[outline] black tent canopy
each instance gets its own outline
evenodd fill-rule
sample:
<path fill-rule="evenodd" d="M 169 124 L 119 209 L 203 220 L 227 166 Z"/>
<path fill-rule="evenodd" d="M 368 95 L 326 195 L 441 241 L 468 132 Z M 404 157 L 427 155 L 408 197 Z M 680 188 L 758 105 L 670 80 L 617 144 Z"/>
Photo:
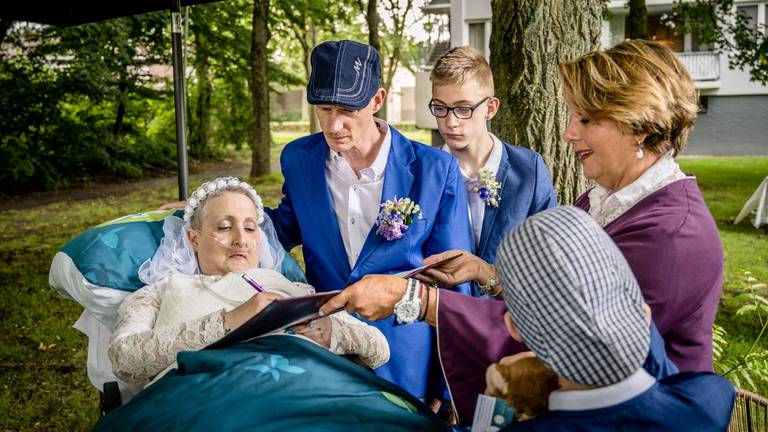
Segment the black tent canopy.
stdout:
<path fill-rule="evenodd" d="M 188 185 L 188 172 L 186 142 L 186 127 L 184 114 L 186 110 L 184 75 L 184 67 L 181 46 L 181 7 L 212 2 L 218 0 L 166 0 L 162 1 L 150 0 L 108 1 L 84 0 L 32 0 L 28 1 L 12 1 L 0 8 L 0 21 L 24 21 L 59 26 L 69 26 L 163 10 L 170 10 L 172 27 L 173 73 L 176 128 L 179 198 L 184 201 L 187 197 Z"/>

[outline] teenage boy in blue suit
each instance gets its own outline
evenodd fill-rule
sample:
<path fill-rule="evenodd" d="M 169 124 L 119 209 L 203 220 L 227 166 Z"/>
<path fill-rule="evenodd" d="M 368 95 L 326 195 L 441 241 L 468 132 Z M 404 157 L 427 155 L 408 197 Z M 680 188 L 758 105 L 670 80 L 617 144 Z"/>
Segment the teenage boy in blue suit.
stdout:
<path fill-rule="evenodd" d="M 467 213 L 466 195 L 457 161 L 448 154 L 408 139 L 386 123 L 374 117 L 385 101 L 386 91 L 380 87 L 380 62 L 378 53 L 371 46 L 345 40 L 321 43 L 311 54 L 312 71 L 307 90 L 307 100 L 315 109 L 322 132 L 295 140 L 285 147 L 281 156 L 281 167 L 285 178 L 282 201 L 276 209 L 268 211 L 275 225 L 278 236 L 286 250 L 302 244 L 308 281 L 320 292 L 341 289 L 372 273 L 394 273 L 420 266 L 425 256 L 451 249 L 472 250 L 472 239 Z M 436 359 L 433 343 L 433 331 L 426 323 L 418 322 L 409 312 L 420 308 L 402 307 L 395 317 L 374 323 L 387 337 L 391 350 L 391 360 L 374 372 L 421 398 L 436 396 L 428 391 L 437 388 L 429 384 L 430 369 Z M 398 230 L 380 223 L 381 203 L 406 197 L 420 206 L 406 229 Z M 402 298 L 404 306 L 418 306 L 416 295 Z M 469 294 L 468 284 L 456 289 Z"/>
<path fill-rule="evenodd" d="M 458 159 L 467 194 L 474 244 L 474 253 L 490 263 L 495 263 L 497 247 L 509 231 L 529 216 L 543 210 L 557 205 L 556 196 L 549 173 L 540 155 L 536 152 L 504 142 L 488 131 L 487 124 L 496 114 L 500 105 L 499 99 L 494 96 L 493 76 L 489 65 L 482 54 L 469 46 L 452 48 L 437 60 L 430 75 L 432 83 L 432 99 L 429 106 L 430 112 L 436 117 L 439 131 L 445 142 L 443 149 Z M 473 285 L 473 296 L 481 295 L 480 287 Z M 495 185 L 490 183 L 488 179 L 495 180 Z"/>

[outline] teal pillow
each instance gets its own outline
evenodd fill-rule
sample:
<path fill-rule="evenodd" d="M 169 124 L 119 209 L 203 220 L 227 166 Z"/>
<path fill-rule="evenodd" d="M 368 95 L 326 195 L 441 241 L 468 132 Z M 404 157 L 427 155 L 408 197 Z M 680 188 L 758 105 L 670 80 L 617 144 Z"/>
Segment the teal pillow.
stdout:
<path fill-rule="evenodd" d="M 94 285 L 128 291 L 134 291 L 144 286 L 138 275 L 138 267 L 153 256 L 163 236 L 163 224 L 166 217 L 176 213 L 180 218 L 184 214 L 180 211 L 164 210 L 140 213 L 119 218 L 89 229 L 79 235 L 66 244 L 61 250 L 72 259 L 76 267 L 87 281 Z"/>
<path fill-rule="evenodd" d="M 170 215 L 183 216 L 183 211 L 159 210 L 125 216 L 86 230 L 62 247 L 61 251 L 70 257 L 77 269 L 88 282 L 99 287 L 107 287 L 125 291 L 134 291 L 144 286 L 138 275 L 138 270 L 142 263 L 153 257 L 164 234 L 163 229 L 164 219 Z M 286 253 L 280 270 L 290 281 L 307 283 L 305 274 L 295 259 Z"/>

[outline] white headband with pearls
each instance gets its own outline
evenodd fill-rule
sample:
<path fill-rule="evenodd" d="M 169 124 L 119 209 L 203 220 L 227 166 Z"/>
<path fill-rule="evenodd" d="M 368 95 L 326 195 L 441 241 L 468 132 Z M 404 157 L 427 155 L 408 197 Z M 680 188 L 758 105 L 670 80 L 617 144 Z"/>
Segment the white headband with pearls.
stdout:
<path fill-rule="evenodd" d="M 203 183 L 190 197 L 186 202 L 183 218 L 187 225 L 191 223 L 191 219 L 198 207 L 202 205 L 208 197 L 222 190 L 230 188 L 234 189 L 238 189 L 247 194 L 253 201 L 256 207 L 258 217 L 257 221 L 260 225 L 264 219 L 263 204 L 261 198 L 250 184 L 235 177 L 222 177 Z"/>

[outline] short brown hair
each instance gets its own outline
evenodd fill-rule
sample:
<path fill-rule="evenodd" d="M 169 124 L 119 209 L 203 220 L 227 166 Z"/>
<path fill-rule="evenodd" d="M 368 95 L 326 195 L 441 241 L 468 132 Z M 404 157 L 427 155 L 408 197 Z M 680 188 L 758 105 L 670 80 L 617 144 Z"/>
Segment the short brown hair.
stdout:
<path fill-rule="evenodd" d="M 676 155 L 682 152 L 698 113 L 697 94 L 688 71 L 672 51 L 659 43 L 645 40 L 628 40 L 604 51 L 594 51 L 571 61 L 559 64 L 558 69 L 564 90 L 572 97 L 574 103 L 584 114 L 597 120 L 609 120 L 615 122 L 621 132 L 627 134 L 645 133 L 648 137 L 642 142 L 648 150 L 658 154 L 663 154 L 672 149 Z"/>
<path fill-rule="evenodd" d="M 474 79 L 478 81 L 482 86 L 490 90 L 490 97 L 494 92 L 493 78 L 491 69 L 486 59 L 480 52 L 469 46 L 454 47 L 442 55 L 436 62 L 430 74 L 430 79 L 434 85 L 461 85 L 469 80 Z"/>

